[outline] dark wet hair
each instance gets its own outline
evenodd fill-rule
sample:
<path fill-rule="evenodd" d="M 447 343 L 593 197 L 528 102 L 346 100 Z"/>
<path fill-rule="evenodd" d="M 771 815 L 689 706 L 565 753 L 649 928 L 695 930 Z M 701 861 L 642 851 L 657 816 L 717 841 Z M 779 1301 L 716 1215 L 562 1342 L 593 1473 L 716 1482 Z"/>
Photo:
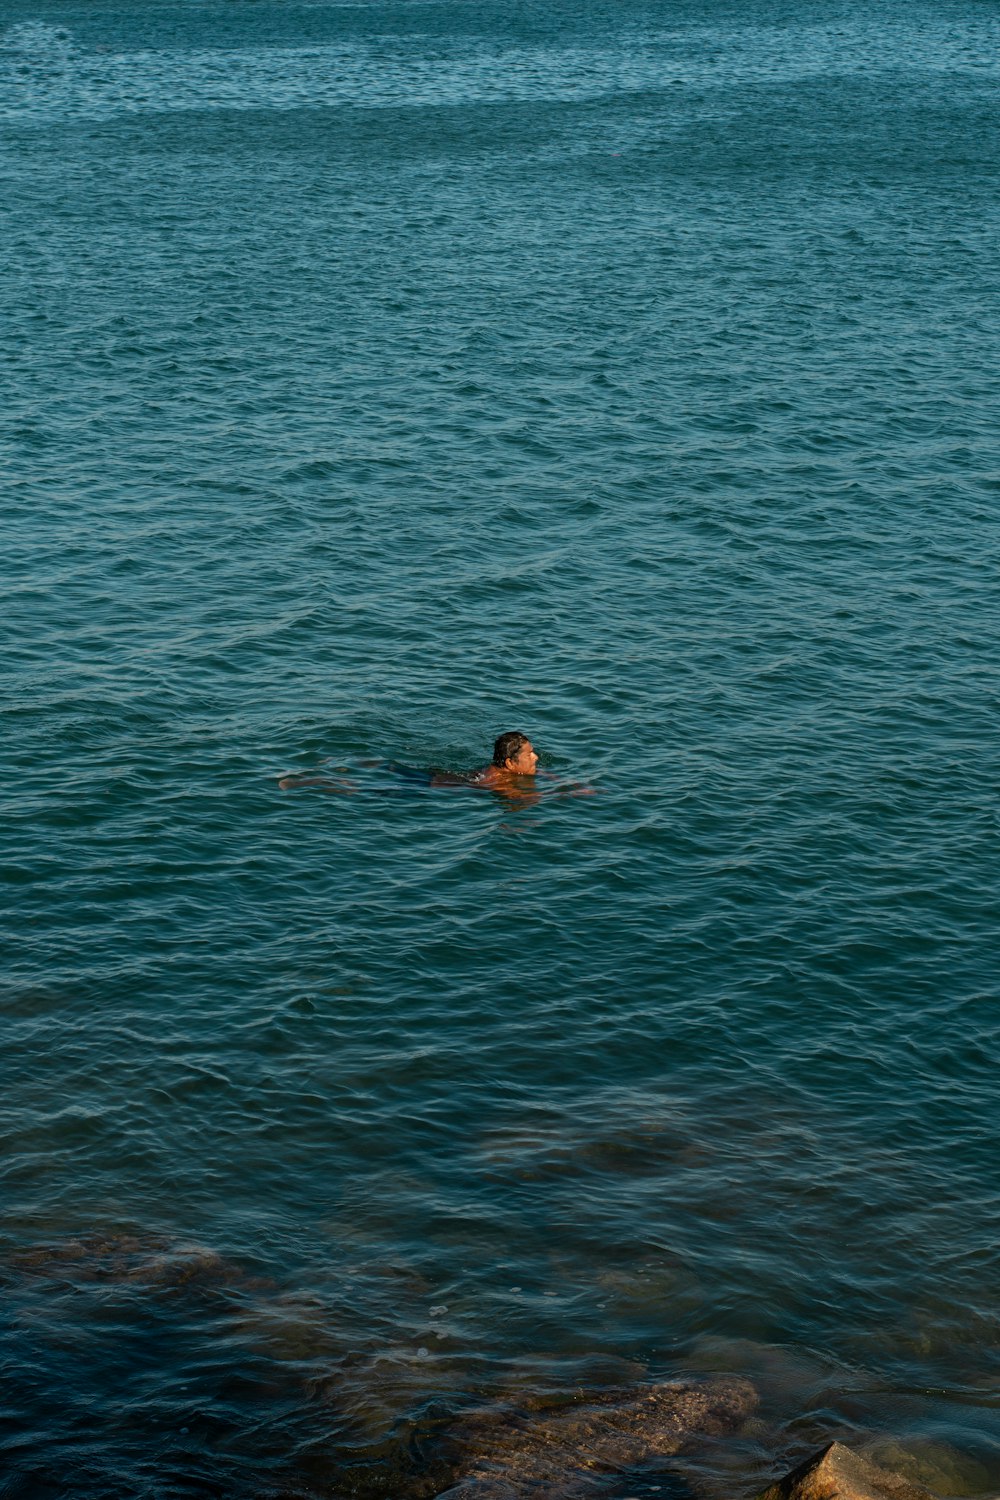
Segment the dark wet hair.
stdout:
<path fill-rule="evenodd" d="M 507 760 L 515 758 L 523 747 L 529 743 L 528 737 L 522 733 L 515 731 L 508 731 L 499 735 L 495 741 L 492 764 L 499 769 L 504 769 Z"/>

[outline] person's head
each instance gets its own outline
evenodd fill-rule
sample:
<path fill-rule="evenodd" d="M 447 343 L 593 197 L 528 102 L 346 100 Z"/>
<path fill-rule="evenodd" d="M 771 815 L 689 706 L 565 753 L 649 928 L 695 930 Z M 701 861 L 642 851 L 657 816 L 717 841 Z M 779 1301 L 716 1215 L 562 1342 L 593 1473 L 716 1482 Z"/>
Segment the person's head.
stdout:
<path fill-rule="evenodd" d="M 510 731 L 498 736 L 495 742 L 492 763 L 497 769 L 520 775 L 534 775 L 537 764 L 538 757 L 527 737 L 520 732 Z"/>

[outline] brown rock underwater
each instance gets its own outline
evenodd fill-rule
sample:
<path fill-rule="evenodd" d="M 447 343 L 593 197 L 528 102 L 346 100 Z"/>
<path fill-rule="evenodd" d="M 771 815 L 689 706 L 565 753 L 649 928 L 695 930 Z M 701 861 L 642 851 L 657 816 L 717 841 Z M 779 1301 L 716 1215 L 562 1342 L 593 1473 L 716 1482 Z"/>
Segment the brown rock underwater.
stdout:
<path fill-rule="evenodd" d="M 574 1500 L 592 1490 L 598 1477 L 676 1453 L 699 1436 L 719 1435 L 736 1429 L 757 1406 L 756 1389 L 746 1380 L 735 1378 L 688 1384 L 662 1384 L 591 1395 L 564 1408 L 537 1411 L 495 1406 L 469 1415 L 450 1432 L 463 1455 L 456 1466 L 455 1483 L 440 1494 L 450 1500 L 515 1500 Z"/>

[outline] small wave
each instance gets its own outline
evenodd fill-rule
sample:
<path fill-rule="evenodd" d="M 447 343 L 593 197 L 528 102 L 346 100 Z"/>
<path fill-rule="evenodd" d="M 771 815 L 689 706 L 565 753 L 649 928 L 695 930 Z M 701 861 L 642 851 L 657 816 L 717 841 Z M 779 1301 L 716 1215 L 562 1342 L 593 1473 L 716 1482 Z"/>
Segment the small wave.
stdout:
<path fill-rule="evenodd" d="M 336 460 L 317 458 L 293 466 L 286 471 L 282 477 L 287 482 L 329 478 L 334 476 L 340 468 Z"/>

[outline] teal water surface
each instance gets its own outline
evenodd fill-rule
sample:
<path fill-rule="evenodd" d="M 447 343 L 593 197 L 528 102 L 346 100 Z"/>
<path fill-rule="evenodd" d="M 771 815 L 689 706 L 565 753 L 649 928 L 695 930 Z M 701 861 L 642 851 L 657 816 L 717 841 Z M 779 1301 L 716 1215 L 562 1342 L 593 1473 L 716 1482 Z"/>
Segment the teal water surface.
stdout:
<path fill-rule="evenodd" d="M 38 1 L 0 6 L 0 472 L 3 476 L 5 961 L 3 987 L 0 1495 L 25 1500 L 435 1495 L 440 1442 L 468 1404 L 727 1371 L 753 1379 L 762 1402 L 747 1430 L 641 1472 L 595 1476 L 595 1495 L 746 1496 L 832 1436 L 868 1449 L 948 1496 L 1000 1490 L 997 1036 L 1000 284 L 1000 20 L 991 4 L 746 0 L 327 3 Z M 597 787 L 594 797 L 441 794 L 363 763 L 476 767 L 505 728 L 527 731 L 551 773 Z M 280 776 L 346 766 L 354 795 L 278 789 Z"/>

